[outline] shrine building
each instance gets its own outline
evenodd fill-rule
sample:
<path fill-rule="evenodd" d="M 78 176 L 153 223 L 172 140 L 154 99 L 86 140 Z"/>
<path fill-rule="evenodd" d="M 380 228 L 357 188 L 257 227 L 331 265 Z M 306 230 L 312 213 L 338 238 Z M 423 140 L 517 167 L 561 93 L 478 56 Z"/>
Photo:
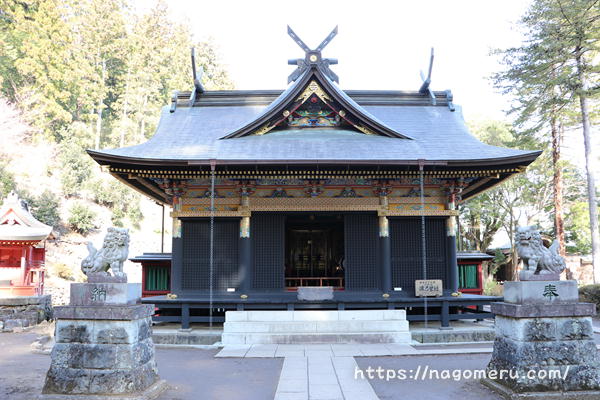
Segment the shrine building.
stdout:
<path fill-rule="evenodd" d="M 290 36 L 305 50 L 304 58 L 289 61 L 296 66 L 285 90 L 242 90 L 208 91 L 202 87 L 194 65 L 194 89 L 190 92 L 177 92 L 170 106 L 164 106 L 155 135 L 143 144 L 109 150 L 88 150 L 89 155 L 121 182 L 173 209 L 172 258 L 167 274 L 145 279 L 163 283 L 163 294 L 143 299 L 158 306 L 157 320 L 181 322 L 183 326 L 207 320 L 209 307 L 216 321 L 223 320 L 223 310 L 279 309 L 337 309 L 406 308 L 409 320 L 423 320 L 423 299 L 415 296 L 415 280 L 424 279 L 442 280 L 443 295 L 428 299 L 429 319 L 439 319 L 446 327 L 450 319 L 485 317 L 480 307 L 498 298 L 473 294 L 459 295 L 459 270 L 456 251 L 456 205 L 524 170 L 541 152 L 501 148 L 481 143 L 469 131 L 450 91 L 432 91 L 429 76 L 417 91 L 341 89 L 332 66 L 338 61 L 322 57 L 322 50 L 338 31 L 334 30 L 315 50 L 309 48 L 289 29 Z M 299 300 L 298 289 L 305 287 L 333 287 L 333 297 L 322 300 Z M 460 278 L 481 286 L 478 269 L 472 269 L 477 276 Z"/>
<path fill-rule="evenodd" d="M 12 191 L 4 201 L 0 210 L 0 297 L 39 296 L 43 294 L 45 267 L 45 241 L 52 231 L 52 227 L 44 224 L 36 219 L 30 212 L 27 204 L 18 198 L 18 196 Z"/>

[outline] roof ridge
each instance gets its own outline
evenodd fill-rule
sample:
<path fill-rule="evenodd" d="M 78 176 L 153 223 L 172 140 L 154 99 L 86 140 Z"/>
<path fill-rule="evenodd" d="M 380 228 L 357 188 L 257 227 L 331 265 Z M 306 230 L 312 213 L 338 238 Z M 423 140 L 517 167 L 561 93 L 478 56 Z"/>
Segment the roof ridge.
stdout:
<path fill-rule="evenodd" d="M 313 67 L 306 70 L 283 92 L 255 118 L 240 128 L 222 137 L 221 139 L 229 139 L 242 137 L 255 134 L 261 135 L 267 133 L 284 122 L 286 118 L 311 97 L 317 102 L 317 98 L 333 111 L 336 119 L 341 120 L 350 125 L 355 129 L 366 134 L 374 134 L 405 139 L 413 139 L 388 126 L 359 105 L 318 68 Z"/>

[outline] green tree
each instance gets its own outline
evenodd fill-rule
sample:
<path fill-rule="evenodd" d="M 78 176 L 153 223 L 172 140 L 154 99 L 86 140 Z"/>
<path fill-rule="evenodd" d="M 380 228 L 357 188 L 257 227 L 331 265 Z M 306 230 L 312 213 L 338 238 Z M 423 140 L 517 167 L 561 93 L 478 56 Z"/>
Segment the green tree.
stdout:
<path fill-rule="evenodd" d="M 0 191 L 1 201 L 12 191 L 16 189 L 16 186 L 14 176 L 8 169 L 8 161 L 6 156 L 0 156 Z"/>
<path fill-rule="evenodd" d="M 115 132 L 119 135 L 114 137 L 113 142 L 121 147 L 128 144 L 135 144 L 145 141 L 156 127 L 161 108 L 168 104 L 173 91 L 192 88 L 190 50 L 194 44 L 188 27 L 174 22 L 169 19 L 166 3 L 161 1 L 146 14 L 135 18 L 128 40 L 128 55 L 120 94 L 116 107 L 117 119 Z M 233 86 L 226 72 L 219 62 L 214 44 L 209 42 L 196 43 L 197 65 L 205 70 L 203 81 L 208 89 L 227 89 Z"/>
<path fill-rule="evenodd" d="M 84 151 L 82 147 L 74 140 L 63 141 L 60 147 L 59 161 L 61 166 L 61 181 L 63 193 L 67 196 L 78 196 L 88 180 L 92 175 L 93 163 L 88 155 Z"/>
<path fill-rule="evenodd" d="M 86 78 L 84 90 L 87 97 L 93 102 L 93 106 L 89 110 L 90 114 L 88 118 L 94 127 L 89 129 L 94 130 L 94 148 L 99 150 L 103 134 L 104 120 L 114 119 L 113 109 L 119 94 L 119 83 L 124 74 L 127 54 L 127 37 L 125 19 L 128 15 L 128 9 L 126 3 L 121 0 L 88 0 L 77 2 L 74 8 L 78 10 L 77 15 L 72 28 L 75 32 L 77 51 L 81 53 L 86 61 L 84 73 Z"/>
<path fill-rule="evenodd" d="M 507 91 L 516 95 L 521 122 L 534 115 L 538 118 L 537 126 L 544 125 L 550 126 L 555 153 L 553 154 L 556 207 L 561 207 L 560 164 L 560 146 L 562 125 L 576 123 L 581 127 L 585 149 L 587 184 L 587 194 L 589 206 L 590 233 L 596 280 L 600 280 L 600 239 L 598 231 L 598 216 L 596 208 L 596 194 L 591 141 L 591 123 L 592 113 L 590 99 L 597 96 L 600 88 L 598 82 L 599 64 L 594 61 L 598 54 L 600 42 L 600 10 L 597 0 L 535 0 L 520 22 L 526 31 L 527 39 L 522 46 L 504 51 L 507 70 L 496 76 L 496 82 Z M 556 228 L 560 236 L 562 230 L 561 222 L 557 220 Z M 575 116 L 569 110 L 577 110 Z"/>

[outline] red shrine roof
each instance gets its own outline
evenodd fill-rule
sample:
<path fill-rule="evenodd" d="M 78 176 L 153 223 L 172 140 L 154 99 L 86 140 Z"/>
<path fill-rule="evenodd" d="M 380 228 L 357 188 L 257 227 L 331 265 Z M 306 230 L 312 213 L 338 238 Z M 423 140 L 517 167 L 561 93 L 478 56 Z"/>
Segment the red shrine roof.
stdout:
<path fill-rule="evenodd" d="M 0 213 L 0 242 L 38 242 L 44 240 L 52 232 L 52 227 L 44 224 L 36 219 L 30 212 L 26 203 L 20 199 L 14 192 L 11 192 L 4 201 Z"/>

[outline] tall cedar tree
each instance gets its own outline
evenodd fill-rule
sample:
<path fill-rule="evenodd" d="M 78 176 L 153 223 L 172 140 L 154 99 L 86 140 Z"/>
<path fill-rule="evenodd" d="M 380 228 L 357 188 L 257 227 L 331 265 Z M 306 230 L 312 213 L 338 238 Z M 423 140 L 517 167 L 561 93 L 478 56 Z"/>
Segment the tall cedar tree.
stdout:
<path fill-rule="evenodd" d="M 549 130 L 552 148 L 555 220 L 555 230 L 564 254 L 564 229 L 562 216 L 563 192 L 561 153 L 562 134 L 565 124 L 581 125 L 585 150 L 590 224 L 595 280 L 600 282 L 600 240 L 598 234 L 598 220 L 595 183 L 592 159 L 592 146 L 590 140 L 590 99 L 598 94 L 598 66 L 592 60 L 597 56 L 600 42 L 600 0 L 535 0 L 520 22 L 528 38 L 521 47 L 507 49 L 503 52 L 506 70 L 494 76 L 497 85 L 505 92 L 515 94 L 516 104 L 513 111 L 518 113 L 517 124 L 527 125 L 534 131 Z M 572 118 L 573 109 L 577 110 L 577 120 Z"/>

